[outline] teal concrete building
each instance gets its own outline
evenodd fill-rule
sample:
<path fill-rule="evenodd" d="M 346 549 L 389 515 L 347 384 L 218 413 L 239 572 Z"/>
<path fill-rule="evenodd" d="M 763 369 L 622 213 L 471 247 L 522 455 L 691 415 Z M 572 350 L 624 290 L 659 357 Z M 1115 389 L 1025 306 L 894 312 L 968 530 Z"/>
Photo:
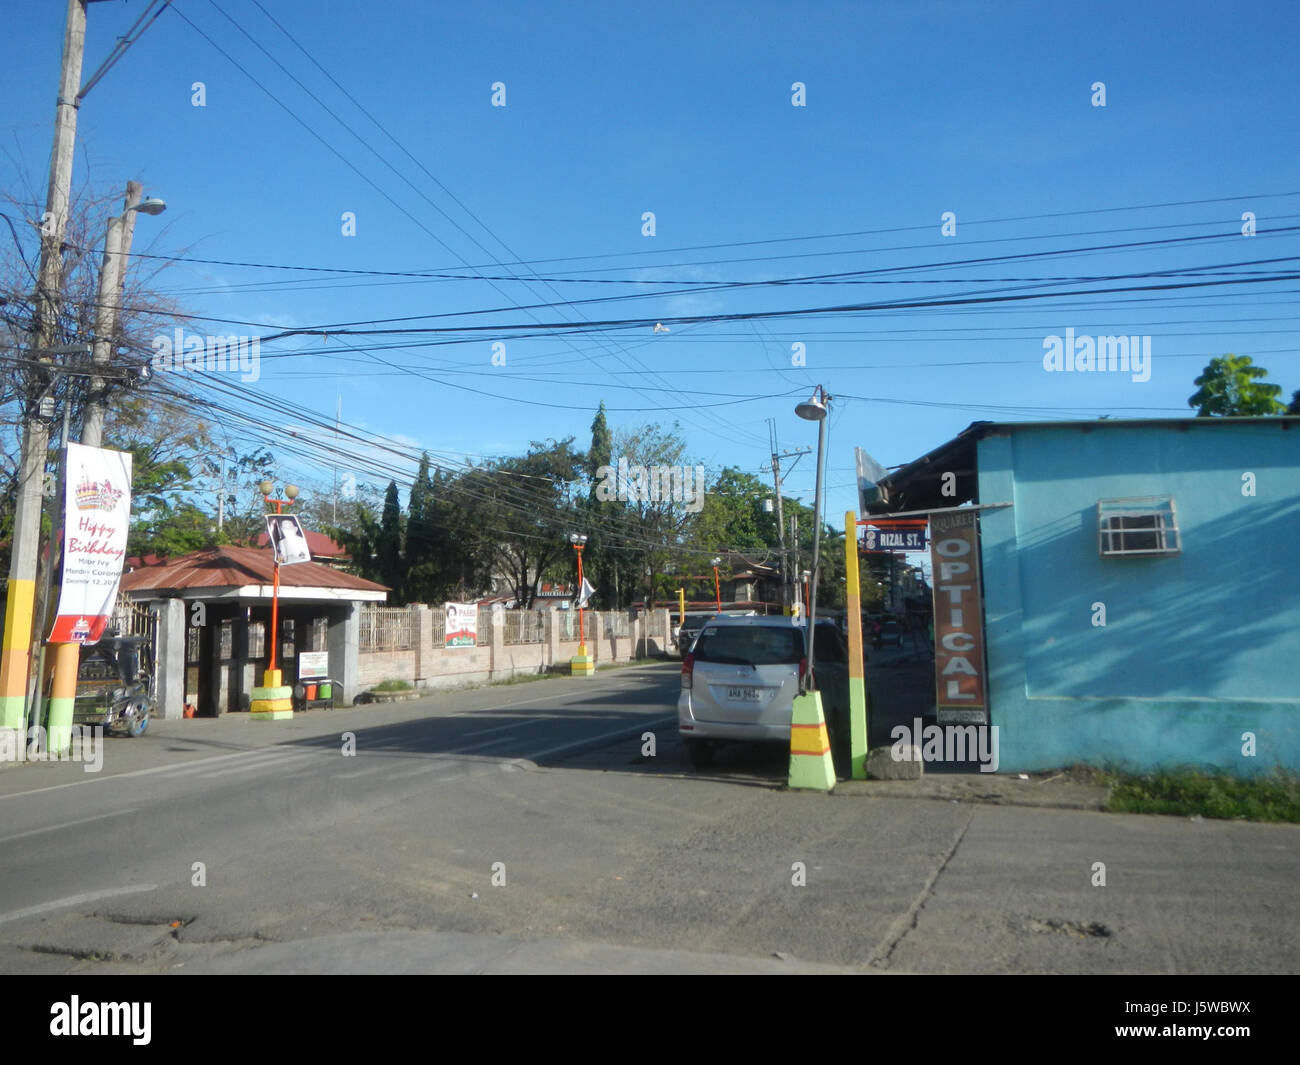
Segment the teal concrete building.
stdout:
<path fill-rule="evenodd" d="M 888 502 L 875 513 L 939 512 L 977 505 L 987 721 L 999 727 L 1002 772 L 1029 771 L 1080 763 L 1144 770 L 1182 766 L 1213 767 L 1246 776 L 1300 768 L 1300 417 L 1069 421 L 1049 423 L 980 423 L 881 481 Z"/>

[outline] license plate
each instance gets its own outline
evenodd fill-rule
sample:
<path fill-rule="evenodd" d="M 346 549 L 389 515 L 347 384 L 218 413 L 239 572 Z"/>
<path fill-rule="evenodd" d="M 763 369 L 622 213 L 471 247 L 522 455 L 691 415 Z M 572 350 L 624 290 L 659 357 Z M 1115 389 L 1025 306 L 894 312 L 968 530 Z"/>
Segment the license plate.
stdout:
<path fill-rule="evenodd" d="M 727 689 L 727 697 L 729 701 L 751 702 L 756 703 L 760 702 L 760 689 L 751 687 L 731 687 Z"/>

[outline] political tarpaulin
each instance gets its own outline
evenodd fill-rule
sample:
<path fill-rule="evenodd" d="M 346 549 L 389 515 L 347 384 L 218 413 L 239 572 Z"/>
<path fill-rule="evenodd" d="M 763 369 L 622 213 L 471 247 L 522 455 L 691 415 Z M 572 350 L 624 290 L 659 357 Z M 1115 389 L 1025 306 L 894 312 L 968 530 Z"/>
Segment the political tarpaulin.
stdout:
<path fill-rule="evenodd" d="M 50 637 L 50 642 L 95 644 L 102 637 L 114 609 L 125 557 L 130 514 L 132 454 L 68 443 L 65 472 L 64 526 L 62 578 L 57 613 Z"/>
<path fill-rule="evenodd" d="M 449 602 L 445 604 L 446 616 L 444 643 L 445 648 L 472 647 L 476 646 L 477 605 L 473 603 L 466 604 Z"/>

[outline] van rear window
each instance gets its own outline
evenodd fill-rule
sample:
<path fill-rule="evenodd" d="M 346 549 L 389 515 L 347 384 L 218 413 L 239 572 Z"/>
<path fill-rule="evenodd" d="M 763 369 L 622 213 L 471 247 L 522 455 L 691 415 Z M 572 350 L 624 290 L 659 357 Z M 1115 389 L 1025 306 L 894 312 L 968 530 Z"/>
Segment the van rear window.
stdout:
<path fill-rule="evenodd" d="M 694 661 L 751 665 L 796 663 L 805 655 L 802 630 L 791 628 L 756 626 L 705 627 L 693 650 Z"/>

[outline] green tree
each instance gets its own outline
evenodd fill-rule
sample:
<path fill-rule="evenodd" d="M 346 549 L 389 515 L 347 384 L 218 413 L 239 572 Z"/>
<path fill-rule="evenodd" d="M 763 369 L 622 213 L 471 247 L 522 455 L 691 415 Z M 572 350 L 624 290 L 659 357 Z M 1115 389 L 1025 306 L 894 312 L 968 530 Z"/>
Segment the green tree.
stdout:
<path fill-rule="evenodd" d="M 436 557 L 440 546 L 438 533 L 433 524 L 435 520 L 434 487 L 429 456 L 426 451 L 422 456 L 408 502 L 405 544 L 406 576 L 406 596 L 410 602 L 432 602 L 439 583 L 440 560 Z"/>
<path fill-rule="evenodd" d="M 233 450 L 226 452 L 224 468 L 221 454 L 214 449 L 201 460 L 201 471 L 205 484 L 211 488 L 211 496 L 221 496 L 223 542 L 244 546 L 256 546 L 260 537 L 266 533 L 265 516 L 269 510 L 259 486 L 265 480 L 276 482 L 277 474 L 275 458 L 267 448 L 255 448 L 241 455 Z M 276 483 L 277 490 L 285 488 L 282 483 Z M 301 504 L 295 504 L 294 511 L 299 511 Z"/>
<path fill-rule="evenodd" d="M 686 560 L 684 553 L 691 547 L 691 531 L 698 513 L 693 503 L 669 498 L 651 499 L 648 489 L 637 498 L 627 500 L 624 509 L 624 520 L 620 533 L 626 542 L 633 569 L 627 594 L 629 599 L 653 601 L 672 597 L 678 582 L 675 575 Z M 694 467 L 687 458 L 686 447 L 678 425 L 674 424 L 669 430 L 656 424 L 618 431 L 613 452 L 626 459 L 630 467 L 688 467 L 694 484 Z"/>
<path fill-rule="evenodd" d="M 624 506 L 619 500 L 600 500 L 596 493 L 602 479 L 602 467 L 607 473 L 613 465 L 613 440 L 602 401 L 591 425 L 591 446 L 586 455 L 584 466 L 588 481 L 588 490 L 576 503 L 576 531 L 588 536 L 588 542 L 584 550 L 584 568 L 586 576 L 596 590 L 592 600 L 593 607 L 600 609 L 616 609 L 621 606 L 620 569 L 626 565 L 625 552 L 619 545 L 618 529 L 623 519 Z M 576 566 L 563 565 L 555 575 L 558 580 L 570 583 L 576 582 Z"/>
<path fill-rule="evenodd" d="M 225 534 L 218 530 L 215 514 L 199 504 L 210 497 L 204 492 L 203 459 L 213 448 L 210 426 L 198 417 L 174 412 L 162 423 L 157 406 L 141 394 L 119 395 L 106 420 L 104 446 L 132 454 L 131 515 L 127 548 L 128 555 L 172 557 L 226 542 Z"/>
<path fill-rule="evenodd" d="M 755 476 L 731 467 L 721 470 L 710 485 L 701 509 L 692 527 L 692 537 L 702 545 L 706 554 L 712 546 L 746 552 L 770 552 L 779 549 L 780 537 L 776 522 L 775 507 L 771 514 L 765 511 L 765 502 L 773 497 L 773 491 Z"/>
<path fill-rule="evenodd" d="M 406 566 L 402 551 L 403 545 L 403 520 L 396 481 L 390 481 L 386 492 L 383 509 L 374 542 L 379 581 L 391 588 L 390 603 L 400 604 L 405 602 L 405 588 Z"/>
<path fill-rule="evenodd" d="M 1287 409 L 1287 413 L 1293 415 L 1300 414 L 1300 390 L 1296 390 L 1293 394 L 1291 401 Z"/>
<path fill-rule="evenodd" d="M 586 456 L 572 448 L 573 437 L 560 441 L 532 442 L 526 455 L 496 460 L 465 473 L 458 486 L 466 500 L 465 543 L 476 557 L 489 566 L 492 574 L 506 580 L 520 607 L 532 606 L 539 581 L 573 552 L 567 534 L 575 530 L 578 514 L 572 502 L 573 485 L 581 479 Z"/>
<path fill-rule="evenodd" d="M 1284 413 L 1285 407 L 1278 398 L 1282 390 L 1279 385 L 1261 382 L 1268 370 L 1253 365 L 1251 357 L 1229 354 L 1212 360 L 1194 382 L 1199 388 L 1188 400 L 1188 405 L 1197 409 L 1197 417 L 1222 416 L 1262 416 Z"/>

